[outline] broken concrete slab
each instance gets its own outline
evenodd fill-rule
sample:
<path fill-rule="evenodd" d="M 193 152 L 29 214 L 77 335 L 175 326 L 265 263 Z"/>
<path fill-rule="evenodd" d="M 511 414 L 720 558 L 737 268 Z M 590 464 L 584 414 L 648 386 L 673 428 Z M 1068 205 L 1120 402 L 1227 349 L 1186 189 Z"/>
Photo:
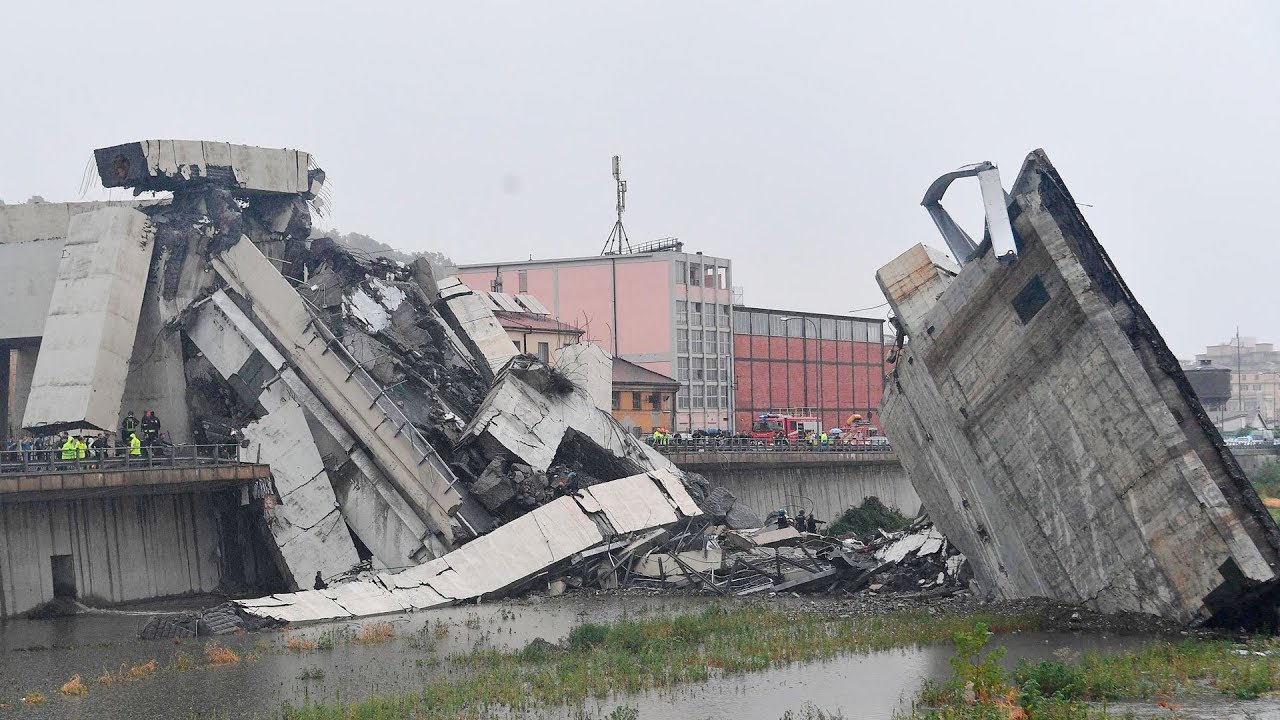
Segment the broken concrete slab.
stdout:
<path fill-rule="evenodd" d="M 325 579 L 343 574 L 359 563 L 359 557 L 343 523 L 338 504 L 322 461 L 310 434 L 301 406 L 291 399 L 278 397 L 266 416 L 244 428 L 244 437 L 249 445 L 241 450 L 242 456 L 271 466 L 272 479 L 280 504 L 273 509 L 267 525 L 276 543 L 282 561 L 280 571 L 294 589 L 311 587 L 318 571 Z"/>
<path fill-rule="evenodd" d="M 323 172 L 312 168 L 311 156 L 303 151 L 257 147 L 218 142 L 162 139 L 133 142 L 95 150 L 95 159 L 99 175 L 105 187 L 131 187 L 140 190 L 178 190 L 211 183 L 257 192 L 310 195 L 318 191 L 324 177 Z"/>
<path fill-rule="evenodd" d="M 612 408 L 612 357 L 595 343 L 582 342 L 574 344 L 561 346 L 554 353 L 554 366 L 588 394 L 595 406 L 602 411 L 610 412 Z"/>
<path fill-rule="evenodd" d="M 381 573 L 375 581 L 403 605 L 418 609 L 500 595 L 524 585 L 555 567 L 617 538 L 640 535 L 645 543 L 659 537 L 648 532 L 686 517 L 673 509 L 686 504 L 683 489 L 672 498 L 660 480 L 645 474 L 602 483 L 591 488 L 592 495 L 607 498 L 598 512 L 586 512 L 574 497 L 560 497 L 439 558 L 398 573 Z M 316 601 L 304 597 L 298 607 L 276 604 L 290 601 L 287 596 L 277 595 L 271 599 L 237 602 L 247 614 L 276 618 L 288 616 L 291 622 L 318 621 L 332 617 L 336 607 L 346 613 L 353 605 L 302 604 Z M 377 596 L 370 581 L 359 581 L 360 588 L 343 591 L 357 596 Z"/>
<path fill-rule="evenodd" d="M 108 207 L 71 216 L 48 312 L 22 426 L 47 431 L 75 428 L 115 429 L 129 366 L 150 262 L 154 229 L 146 215 L 130 207 Z"/>
<path fill-rule="evenodd" d="M 192 309 L 187 318 L 185 333 L 223 377 L 246 394 L 246 401 L 257 404 L 264 413 L 280 404 L 282 395 L 304 408 L 311 440 L 325 456 L 338 459 L 329 478 L 345 521 L 374 555 L 374 560 L 382 567 L 406 567 L 432 554 L 428 527 L 378 469 L 339 420 L 285 362 L 284 358 L 223 291 L 218 291 Z"/>
<path fill-rule="evenodd" d="M 323 322 L 311 315 L 300 296 L 246 237 L 211 260 L 215 268 L 233 290 L 249 303 L 253 316 L 274 339 L 276 347 L 316 395 L 322 399 L 354 437 L 358 438 L 387 478 L 435 532 L 432 539 L 438 554 L 453 546 L 452 517 L 462 501 L 455 477 L 433 448 L 381 387 L 349 356 Z"/>
<path fill-rule="evenodd" d="M 472 351 L 485 359 L 491 371 L 496 372 L 517 355 L 512 342 L 485 301 L 455 277 L 451 276 L 439 282 L 439 294 L 445 313 L 445 318 Z"/>
<path fill-rule="evenodd" d="M 933 282 L 886 293 L 909 339 L 889 378 L 880 412 L 888 435 L 938 529 L 967 556 L 981 591 L 1001 599 L 1043 596 L 1100 610 L 1145 612 L 1184 622 L 1213 620 L 1243 624 L 1273 617 L 1280 559 L 1280 534 L 1191 391 L 1180 366 L 1088 226 L 1064 183 L 1042 151 L 1030 153 L 1009 196 L 1017 252 L 998 257 L 985 242 L 935 298 Z M 936 261 L 900 257 L 909 270 L 884 274 L 881 287 L 895 288 L 894 276 L 936 273 Z"/>

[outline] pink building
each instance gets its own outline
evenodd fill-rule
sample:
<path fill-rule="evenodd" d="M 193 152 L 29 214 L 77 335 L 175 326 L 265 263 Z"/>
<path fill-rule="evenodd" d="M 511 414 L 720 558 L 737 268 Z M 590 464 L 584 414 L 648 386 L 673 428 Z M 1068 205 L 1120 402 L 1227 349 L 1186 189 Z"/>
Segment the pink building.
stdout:
<path fill-rule="evenodd" d="M 455 276 L 474 290 L 531 294 L 544 304 L 556 320 L 584 329 L 584 339 L 593 341 L 616 356 L 680 381 L 673 430 L 733 429 L 731 263 L 727 259 L 669 250 L 591 257 L 460 265 Z"/>

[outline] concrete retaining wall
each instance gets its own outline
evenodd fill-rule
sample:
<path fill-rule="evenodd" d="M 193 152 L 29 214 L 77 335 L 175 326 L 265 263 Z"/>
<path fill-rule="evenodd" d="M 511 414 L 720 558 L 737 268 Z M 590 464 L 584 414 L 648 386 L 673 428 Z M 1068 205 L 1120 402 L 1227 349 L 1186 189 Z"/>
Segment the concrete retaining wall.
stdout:
<path fill-rule="evenodd" d="M 1251 480 L 1256 480 L 1255 475 L 1266 465 L 1270 463 L 1280 463 L 1280 446 L 1264 446 L 1260 447 L 1231 447 L 1231 452 L 1242 469 Z"/>
<path fill-rule="evenodd" d="M 192 493 L 40 502 L 0 503 L 0 617 L 19 615 L 53 598 L 52 556 L 70 555 L 77 595 L 115 603 L 161 596 L 214 591 L 221 580 L 221 541 L 214 493 Z"/>
<path fill-rule="evenodd" d="M 919 511 L 921 503 L 904 470 L 892 453 L 863 453 L 805 452 L 721 453 L 679 453 L 669 456 L 681 469 L 700 473 L 712 484 L 725 486 L 742 502 L 760 514 L 785 507 L 792 513 L 799 509 L 817 512 L 819 519 L 833 520 L 849 508 L 859 505 L 867 496 L 876 496 L 887 505 L 911 517 Z"/>

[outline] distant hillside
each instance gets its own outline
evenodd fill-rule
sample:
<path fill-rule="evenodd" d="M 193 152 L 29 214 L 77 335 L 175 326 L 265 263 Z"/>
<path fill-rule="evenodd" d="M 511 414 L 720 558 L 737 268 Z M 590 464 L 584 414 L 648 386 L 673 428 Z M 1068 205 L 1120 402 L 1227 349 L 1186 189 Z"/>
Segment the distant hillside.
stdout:
<path fill-rule="evenodd" d="M 329 237 L 355 251 L 376 257 L 381 257 L 406 263 L 410 263 L 417 258 L 424 258 L 431 264 L 434 276 L 439 279 L 452 273 L 455 266 L 451 258 L 441 252 L 431 251 L 405 252 L 378 241 L 366 235 L 354 232 L 343 233 L 336 229 L 327 232 L 313 230 L 312 237 Z"/>

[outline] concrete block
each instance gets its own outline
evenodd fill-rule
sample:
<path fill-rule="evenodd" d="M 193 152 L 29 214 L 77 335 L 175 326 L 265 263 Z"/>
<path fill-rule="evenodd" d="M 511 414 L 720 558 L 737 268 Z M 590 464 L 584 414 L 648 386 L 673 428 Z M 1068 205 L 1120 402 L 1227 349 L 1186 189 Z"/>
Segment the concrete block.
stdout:
<path fill-rule="evenodd" d="M 448 311 L 446 318 L 469 348 L 487 363 L 491 371 L 496 372 L 510 361 L 517 353 L 511 340 L 485 301 L 455 278 L 450 277 L 440 282 L 440 297 Z"/>
<path fill-rule="evenodd" d="M 1004 598 L 1042 596 L 1107 612 L 1128 611 L 1156 614 L 1181 622 L 1223 621 L 1233 626 L 1272 621 L 1280 590 L 1280 532 L 1222 442 L 1155 326 L 1127 287 L 1047 158 L 1039 150 L 1030 154 L 1011 192 L 1020 253 L 998 259 L 990 250 L 971 257 L 930 306 L 915 298 L 930 295 L 937 278 L 922 283 L 915 295 L 890 280 L 905 273 L 882 271 L 881 284 L 899 317 L 907 319 L 909 342 L 886 387 L 880 415 L 896 452 L 936 526 L 968 559 L 982 592 Z"/>
<path fill-rule="evenodd" d="M 210 182 L 257 192 L 292 194 L 316 193 L 324 175 L 313 178 L 308 171 L 311 161 L 310 154 L 298 150 L 265 148 L 208 141 L 147 140 L 98 149 L 94 153 L 99 175 L 105 187 L 130 187 L 142 190 L 178 190 Z"/>
<path fill-rule="evenodd" d="M 584 342 L 560 347 L 555 353 L 554 366 L 588 394 L 595 406 L 602 411 L 610 412 L 612 408 L 612 357 L 595 343 Z"/>
<path fill-rule="evenodd" d="M 72 216 L 49 308 L 23 422 L 24 427 L 92 427 L 102 430 L 115 429 L 137 328 L 151 255 L 153 229 L 146 215 L 129 208 L 115 206 Z"/>

